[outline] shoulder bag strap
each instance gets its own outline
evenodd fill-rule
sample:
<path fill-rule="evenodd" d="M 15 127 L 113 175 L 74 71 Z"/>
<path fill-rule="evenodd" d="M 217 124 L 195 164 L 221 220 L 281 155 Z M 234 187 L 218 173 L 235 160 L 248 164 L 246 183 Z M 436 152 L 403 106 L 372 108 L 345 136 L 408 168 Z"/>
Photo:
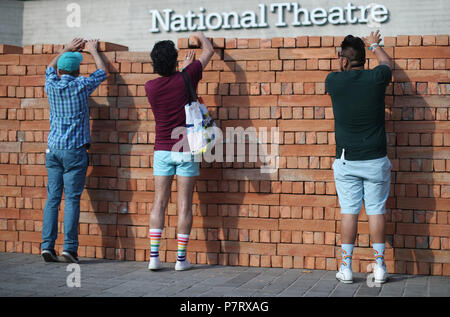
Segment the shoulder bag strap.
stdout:
<path fill-rule="evenodd" d="M 181 75 L 185 84 L 186 91 L 188 98 L 188 102 L 190 103 L 198 99 L 197 95 L 193 87 L 189 74 L 183 71 L 182 70 Z"/>

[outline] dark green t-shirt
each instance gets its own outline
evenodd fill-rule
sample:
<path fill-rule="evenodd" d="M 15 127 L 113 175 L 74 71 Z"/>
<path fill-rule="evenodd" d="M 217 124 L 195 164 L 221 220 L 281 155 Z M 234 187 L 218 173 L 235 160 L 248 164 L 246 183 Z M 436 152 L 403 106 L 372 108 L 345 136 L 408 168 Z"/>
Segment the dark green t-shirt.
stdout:
<path fill-rule="evenodd" d="M 371 70 L 355 70 L 340 72 L 333 72 L 328 75 L 326 79 L 326 90 L 331 97 L 335 121 L 336 154 L 336 158 L 340 158 L 342 154 L 342 149 L 345 149 L 345 159 L 350 160 L 368 160 L 383 157 L 387 155 L 387 151 L 385 125 L 385 91 L 387 86 L 391 80 L 392 72 L 388 66 L 384 65 L 380 65 Z"/>

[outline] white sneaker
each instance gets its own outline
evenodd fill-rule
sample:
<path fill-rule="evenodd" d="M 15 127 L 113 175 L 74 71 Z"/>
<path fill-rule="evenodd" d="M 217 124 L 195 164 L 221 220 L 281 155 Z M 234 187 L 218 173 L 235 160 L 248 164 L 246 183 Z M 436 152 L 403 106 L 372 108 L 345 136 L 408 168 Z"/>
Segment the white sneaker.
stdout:
<path fill-rule="evenodd" d="M 175 266 L 175 270 L 178 271 L 182 271 L 191 269 L 193 266 L 187 259 L 184 261 L 177 261 Z"/>
<path fill-rule="evenodd" d="M 160 258 L 158 257 L 150 257 L 150 259 L 148 267 L 149 270 L 158 270 L 162 268 L 162 263 L 161 265 Z"/>
<path fill-rule="evenodd" d="M 381 284 L 386 282 L 387 280 L 387 271 L 385 267 L 379 266 L 377 263 L 374 267 L 373 272 L 374 278 L 374 282 L 377 283 Z"/>
<path fill-rule="evenodd" d="M 351 268 L 346 268 L 342 266 L 341 266 L 339 270 L 336 274 L 336 278 L 341 282 L 344 283 L 349 284 L 353 283 L 353 274 Z"/>

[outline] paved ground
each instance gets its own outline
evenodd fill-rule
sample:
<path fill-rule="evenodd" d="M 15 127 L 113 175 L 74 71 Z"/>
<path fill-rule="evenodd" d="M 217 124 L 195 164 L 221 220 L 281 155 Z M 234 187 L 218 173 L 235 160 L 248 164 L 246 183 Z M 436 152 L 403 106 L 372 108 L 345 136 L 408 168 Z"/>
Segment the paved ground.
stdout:
<path fill-rule="evenodd" d="M 450 277 L 426 276 L 391 274 L 389 282 L 379 287 L 369 287 L 367 283 L 367 274 L 354 273 L 355 282 L 351 284 L 340 284 L 335 278 L 335 272 L 316 270 L 266 268 L 195 265 L 191 271 L 175 272 L 173 263 L 165 264 L 163 270 L 156 272 L 149 271 L 145 262 L 120 261 L 80 258 L 80 287 L 69 287 L 67 281 L 76 283 L 75 275 L 76 271 L 66 263 L 45 263 L 39 255 L 11 253 L 0 253 L 0 296 L 70 296 L 143 297 L 256 297 L 320 297 L 403 296 L 415 296 L 422 297 L 431 296 L 450 297 Z"/>

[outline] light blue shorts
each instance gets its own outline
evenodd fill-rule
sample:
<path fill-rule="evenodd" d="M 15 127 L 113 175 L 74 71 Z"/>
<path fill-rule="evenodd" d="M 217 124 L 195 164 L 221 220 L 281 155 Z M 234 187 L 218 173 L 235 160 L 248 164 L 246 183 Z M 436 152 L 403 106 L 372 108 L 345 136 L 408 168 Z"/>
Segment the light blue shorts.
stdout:
<path fill-rule="evenodd" d="M 365 210 L 367 215 L 385 214 L 385 205 L 389 196 L 390 184 L 391 164 L 387 156 L 378 159 L 357 161 L 348 161 L 343 158 L 335 160 L 333 164 L 334 175 L 337 192 L 342 214 L 359 214 L 364 201 Z"/>
<path fill-rule="evenodd" d="M 154 151 L 153 172 L 154 176 L 165 176 L 176 175 L 188 177 L 193 177 L 199 175 L 199 162 L 194 162 L 194 156 L 189 153 L 183 152 L 159 151 Z"/>

